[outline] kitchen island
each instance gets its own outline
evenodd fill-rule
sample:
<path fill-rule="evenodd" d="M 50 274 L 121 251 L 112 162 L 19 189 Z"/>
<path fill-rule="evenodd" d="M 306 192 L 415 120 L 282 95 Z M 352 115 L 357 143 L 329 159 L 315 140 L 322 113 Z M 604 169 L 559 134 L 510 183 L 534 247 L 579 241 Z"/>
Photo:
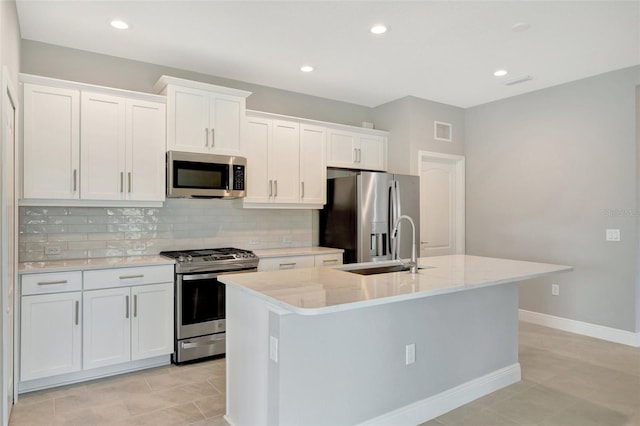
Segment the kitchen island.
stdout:
<path fill-rule="evenodd" d="M 521 380 L 518 359 L 518 289 L 514 282 L 573 269 L 567 266 L 460 255 L 419 258 L 420 271 L 414 275 L 408 272 L 360 275 L 357 270 L 371 265 L 350 265 L 248 274 L 224 275 L 219 279 L 227 285 L 227 420 L 234 425 L 269 425 L 418 424 L 496 390 Z"/>

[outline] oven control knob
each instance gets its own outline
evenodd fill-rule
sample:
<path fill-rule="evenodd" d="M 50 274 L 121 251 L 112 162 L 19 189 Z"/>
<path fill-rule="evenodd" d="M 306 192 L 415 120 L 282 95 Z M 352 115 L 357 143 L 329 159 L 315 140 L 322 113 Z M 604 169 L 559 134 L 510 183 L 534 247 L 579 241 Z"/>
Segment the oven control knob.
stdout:
<path fill-rule="evenodd" d="M 192 262 L 193 259 L 191 255 L 187 255 L 186 260 L 188 262 Z"/>
<path fill-rule="evenodd" d="M 177 260 L 179 261 L 177 262 L 183 262 L 185 261 L 185 257 L 183 255 L 179 255 Z"/>

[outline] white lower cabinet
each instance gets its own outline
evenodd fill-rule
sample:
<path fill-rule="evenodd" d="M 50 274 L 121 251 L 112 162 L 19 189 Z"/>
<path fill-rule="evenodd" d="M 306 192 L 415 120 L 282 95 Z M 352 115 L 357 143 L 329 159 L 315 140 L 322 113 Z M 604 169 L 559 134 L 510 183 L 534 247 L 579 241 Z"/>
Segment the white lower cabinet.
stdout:
<path fill-rule="evenodd" d="M 172 353 L 174 348 L 173 327 L 174 289 L 173 282 L 160 284 L 131 287 L 132 302 L 131 337 L 131 359 L 135 360 Z"/>
<path fill-rule="evenodd" d="M 105 374 L 104 368 L 116 368 L 120 365 L 127 367 L 132 362 L 170 355 L 173 351 L 174 286 L 173 281 L 173 265 L 117 268 L 59 273 L 25 274 L 21 278 L 20 369 L 20 382 L 34 381 L 34 389 L 72 381 L 94 378 L 96 368 L 100 376 Z M 138 365 L 130 368 L 145 368 Z M 47 382 L 38 383 L 39 378 Z"/>
<path fill-rule="evenodd" d="M 262 258 L 259 263 L 258 270 L 260 272 L 291 269 L 307 268 L 338 265 L 343 263 L 343 256 L 341 252 L 336 253 L 320 254 L 297 255 Z"/>
<path fill-rule="evenodd" d="M 20 380 L 24 381 L 62 374 L 80 371 L 82 366 L 81 351 L 81 337 L 80 306 L 82 295 L 81 291 L 71 292 L 22 296 L 21 304 L 21 357 Z"/>
<path fill-rule="evenodd" d="M 130 288 L 121 288 L 85 291 L 83 295 L 83 366 L 85 370 L 100 367 L 126 362 L 130 360 L 131 335 L 130 316 Z"/>

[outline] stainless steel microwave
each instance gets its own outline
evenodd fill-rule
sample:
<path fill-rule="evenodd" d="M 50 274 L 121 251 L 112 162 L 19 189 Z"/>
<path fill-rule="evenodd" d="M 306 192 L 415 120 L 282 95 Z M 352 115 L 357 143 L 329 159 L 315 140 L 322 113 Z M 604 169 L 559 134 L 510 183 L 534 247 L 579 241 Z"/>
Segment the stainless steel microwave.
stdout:
<path fill-rule="evenodd" d="M 167 197 L 174 198 L 222 198 L 227 199 L 244 197 L 246 185 L 246 158 L 237 156 L 231 156 L 170 151 L 167 154 Z"/>

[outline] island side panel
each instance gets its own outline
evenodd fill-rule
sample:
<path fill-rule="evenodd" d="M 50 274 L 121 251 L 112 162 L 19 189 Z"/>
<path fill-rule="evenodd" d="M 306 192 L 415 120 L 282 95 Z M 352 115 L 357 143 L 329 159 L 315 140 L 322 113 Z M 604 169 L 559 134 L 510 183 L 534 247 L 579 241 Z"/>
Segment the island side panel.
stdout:
<path fill-rule="evenodd" d="M 270 304 L 232 285 L 226 285 L 226 368 L 227 372 L 226 389 L 226 418 L 232 425 L 246 425 L 267 424 L 268 403 L 269 323 Z"/>
<path fill-rule="evenodd" d="M 279 340 L 279 361 L 277 366 L 270 363 L 270 390 L 279 396 L 270 395 L 269 424 L 297 425 L 358 424 L 428 398 L 459 385 L 508 367 L 516 366 L 518 370 L 518 296 L 516 283 L 495 286 L 316 316 L 291 315 L 279 316 L 277 320 Z M 405 346 L 415 342 L 416 362 L 405 366 Z"/>

